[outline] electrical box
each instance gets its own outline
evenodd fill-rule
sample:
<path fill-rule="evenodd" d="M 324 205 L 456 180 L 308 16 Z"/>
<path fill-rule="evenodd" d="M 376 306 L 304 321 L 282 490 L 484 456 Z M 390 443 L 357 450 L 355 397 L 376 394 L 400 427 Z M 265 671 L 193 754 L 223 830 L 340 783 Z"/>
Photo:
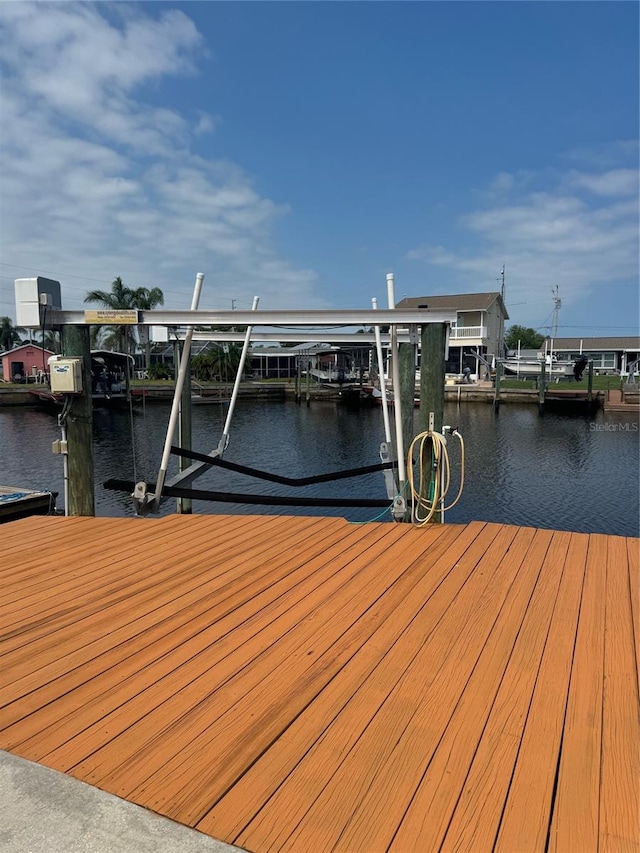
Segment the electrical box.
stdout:
<path fill-rule="evenodd" d="M 169 341 L 169 331 L 167 327 L 163 326 L 150 326 L 150 339 L 154 342 L 165 342 L 165 343 Z"/>
<path fill-rule="evenodd" d="M 81 358 L 63 357 L 58 356 L 49 359 L 50 377 L 50 383 L 51 391 L 55 393 L 78 394 L 83 393 L 83 362 Z"/>
<path fill-rule="evenodd" d="M 58 281 L 42 277 L 15 279 L 16 325 L 33 329 L 39 328 L 46 320 L 50 309 L 61 309 L 61 294 L 60 285 Z"/>

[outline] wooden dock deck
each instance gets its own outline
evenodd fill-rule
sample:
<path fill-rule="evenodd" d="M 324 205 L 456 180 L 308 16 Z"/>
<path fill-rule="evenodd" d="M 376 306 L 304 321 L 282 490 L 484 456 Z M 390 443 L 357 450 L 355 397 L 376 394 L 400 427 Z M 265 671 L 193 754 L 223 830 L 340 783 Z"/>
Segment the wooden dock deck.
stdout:
<path fill-rule="evenodd" d="M 355 525 L 332 518 L 233 516 L 170 516 L 163 519 L 28 518 L 2 526 L 0 629 L 0 748 L 61 771 L 249 851 L 367 851 L 614 851 L 639 849 L 640 737 L 638 679 L 639 540 L 478 523 L 424 527 L 386 524 Z"/>
<path fill-rule="evenodd" d="M 51 513 L 55 510 L 55 500 L 58 492 L 45 492 L 9 486 L 0 485 L 0 524 L 32 515 L 45 515 Z"/>

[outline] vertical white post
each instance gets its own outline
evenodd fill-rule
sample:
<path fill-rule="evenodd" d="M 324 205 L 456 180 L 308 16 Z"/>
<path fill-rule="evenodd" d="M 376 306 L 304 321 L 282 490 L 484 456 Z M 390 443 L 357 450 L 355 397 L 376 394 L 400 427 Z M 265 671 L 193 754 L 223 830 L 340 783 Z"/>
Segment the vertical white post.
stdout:
<path fill-rule="evenodd" d="M 171 447 L 179 414 L 181 396 L 187 370 L 189 365 L 190 351 L 194 328 L 192 325 L 186 332 L 184 343 L 174 395 L 161 463 L 157 478 L 154 499 L 154 506 L 156 510 L 159 508 L 170 457 Z M 191 311 L 197 310 L 204 277 L 204 273 L 197 273 L 191 305 Z"/>
<path fill-rule="evenodd" d="M 388 444 L 391 440 L 391 431 L 388 404 L 386 384 L 384 373 L 384 367 L 381 340 L 380 326 L 375 324 L 374 331 L 380 381 L 381 398 L 382 402 L 385 440 Z M 371 301 L 373 310 L 377 310 L 377 300 L 374 296 Z"/>
<path fill-rule="evenodd" d="M 399 361 L 397 339 L 397 327 L 395 323 L 391 325 L 390 347 L 392 355 L 392 384 L 394 399 L 394 415 L 396 438 L 396 446 L 398 470 L 399 491 L 403 491 L 406 480 L 406 474 L 402 428 L 402 418 L 400 394 Z M 390 272 L 387 276 L 387 285 L 389 305 L 389 309 L 395 309 L 394 276 Z"/>
<path fill-rule="evenodd" d="M 221 458 L 229 442 L 229 432 L 243 372 L 250 341 L 252 330 L 252 326 L 248 326 L 246 332 L 241 355 L 237 371 L 229 407 L 222 434 L 218 447 L 219 455 Z M 252 311 L 256 311 L 259 303 L 259 296 L 254 296 L 252 307 Z"/>

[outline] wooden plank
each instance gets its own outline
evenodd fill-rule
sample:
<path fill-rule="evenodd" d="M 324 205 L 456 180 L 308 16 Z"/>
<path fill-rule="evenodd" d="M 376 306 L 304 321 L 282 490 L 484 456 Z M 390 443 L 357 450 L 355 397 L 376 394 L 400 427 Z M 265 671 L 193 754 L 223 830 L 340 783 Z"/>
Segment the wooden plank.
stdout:
<path fill-rule="evenodd" d="M 637 680 L 640 692 L 640 543 L 638 539 L 627 538 L 627 553 L 629 569 L 630 596 L 632 611 L 632 617 L 634 633 Z"/>
<path fill-rule="evenodd" d="M 243 770 L 259 756 L 326 686 L 383 621 L 393 616 L 395 609 L 410 585 L 402 555 L 413 560 L 424 548 L 424 543 L 442 535 L 441 530 L 429 531 L 426 537 L 412 536 L 413 531 L 407 528 L 403 540 L 390 543 L 387 536 L 363 554 L 350 554 L 349 563 L 336 575 L 341 585 L 332 591 L 328 582 L 313 603 L 313 611 L 285 635 L 278 628 L 271 647 L 229 682 L 203 699 L 201 705 L 181 718 L 179 727 L 173 724 L 160 752 L 154 744 L 141 748 L 138 740 L 132 765 L 144 773 L 144 780 L 133 787 L 118 768 L 105 781 L 110 785 L 120 783 L 127 796 L 190 824 L 200 819 Z M 380 560 L 385 569 L 382 573 L 370 571 L 372 560 Z"/>
<path fill-rule="evenodd" d="M 144 673 L 144 687 L 165 676 L 174 668 L 196 657 L 212 643 L 221 649 L 220 639 L 240 624 L 247 630 L 257 613 L 262 619 L 269 619 L 268 606 L 296 584 L 304 574 L 297 564 L 296 547 L 284 553 L 277 536 L 271 535 L 260 548 L 253 561 L 277 553 L 282 558 L 262 567 L 248 562 L 252 550 L 248 548 L 203 586 L 183 590 L 180 596 L 166 595 L 164 604 L 148 613 L 137 611 L 134 600 L 129 601 L 130 618 L 80 649 L 76 637 L 68 654 L 52 661 L 44 678 L 41 666 L 11 687 L 18 698 L 8 707 L 0 711 L 0 723 L 13 722 L 2 734 L 2 743 L 18 746 L 35 761 L 50 750 L 52 736 L 55 743 L 64 743 L 64 736 L 83 731 L 76 714 L 95 714 L 95 702 L 100 703 L 99 719 L 107 713 L 104 697 L 108 695 L 112 706 L 117 707 L 123 696 L 140 692 L 139 674 Z M 332 537 L 326 535 L 321 525 L 322 537 L 316 550 L 324 565 L 331 556 Z M 346 536 L 338 530 L 332 534 L 341 548 Z M 314 526 L 306 522 L 306 540 Z M 65 697 L 53 709 L 51 704 L 57 697 Z M 189 638 L 197 638 L 198 645 L 188 644 Z M 28 738 L 38 736 L 38 741 L 26 742 Z"/>
<path fill-rule="evenodd" d="M 608 550 L 605 641 L 604 656 L 604 681 L 600 812 L 599 833 L 599 849 L 603 851 L 640 850 L 640 758 L 639 753 L 640 735 L 638 691 L 626 543 L 621 537 L 610 537 Z"/>
<path fill-rule="evenodd" d="M 502 602 L 512 580 L 506 565 L 496 568 L 495 553 L 504 556 L 516 534 L 516 528 L 502 527 L 492 544 L 478 560 L 473 558 L 474 571 L 435 626 L 420 620 L 424 639 L 413 659 L 403 662 L 395 684 L 381 695 L 374 682 L 369 698 L 352 705 L 350 715 L 340 715 L 325 737 L 321 738 L 281 787 L 258 817 L 239 835 L 236 843 L 249 849 L 314 850 L 314 853 L 335 848 L 346 824 L 374 778 L 381 773 L 396 743 L 431 690 L 440 688 L 453 671 L 458 671 L 455 680 L 467 681 L 465 674 L 473 667 L 474 644 L 479 636 L 484 636 Z"/>
<path fill-rule="evenodd" d="M 424 720 L 424 727 L 417 730 L 420 740 L 413 745 L 414 756 L 419 756 L 425 769 L 414 793 L 407 789 L 404 801 L 410 804 L 406 812 L 396 814 L 394 827 L 386 808 L 384 820 L 374 821 L 372 830 L 365 826 L 360 827 L 358 837 L 367 841 L 372 849 L 382 849 L 383 844 L 377 842 L 383 823 L 390 823 L 387 832 L 398 830 L 387 839 L 384 847 L 394 851 L 421 850 L 437 850 L 441 845 L 478 746 L 497 693 L 518 640 L 528 629 L 528 611 L 553 534 L 549 531 L 530 531 L 531 545 L 512 559 L 522 563 L 508 597 L 481 652 L 479 659 L 440 741 L 430 749 L 423 731 L 431 729 L 431 720 Z M 354 820 L 351 836 L 353 842 L 357 824 Z M 409 767 L 412 755 L 408 755 L 404 765 Z M 348 848 L 349 837 L 345 836 L 344 841 Z M 519 543 L 526 548 L 527 539 Z M 404 778 L 398 781 L 404 785 Z"/>
<path fill-rule="evenodd" d="M 34 566 L 27 585 L 24 581 L 26 571 L 17 563 L 10 582 L 20 577 L 22 583 L 14 590 L 26 601 L 28 593 L 42 589 L 44 583 L 54 589 L 73 578 L 81 578 L 83 582 L 90 583 L 92 571 L 101 570 L 104 576 L 105 563 L 104 554 L 107 544 L 110 556 L 108 577 L 131 576 L 133 553 L 143 555 L 143 563 L 150 563 L 149 557 L 157 557 L 170 546 L 174 553 L 180 550 L 180 542 L 195 539 L 206 540 L 207 523 L 203 517 L 192 516 L 190 525 L 182 523 L 178 516 L 161 520 L 137 520 L 123 529 L 122 520 L 114 519 L 108 528 L 101 524 L 98 529 L 93 528 L 87 533 L 75 533 L 73 537 L 51 543 L 44 558 L 33 560 Z M 245 517 L 241 519 L 229 520 L 229 529 L 237 529 L 252 523 Z"/>
<path fill-rule="evenodd" d="M 84 646 L 92 638 L 110 631 L 121 615 L 130 621 L 134 621 L 137 615 L 130 602 L 135 595 L 138 609 L 144 606 L 154 610 L 153 603 L 160 601 L 173 591 L 175 595 L 189 580 L 189 571 L 204 581 L 210 571 L 211 560 L 219 561 L 223 557 L 244 557 L 247 552 L 247 540 L 241 527 L 237 537 L 208 548 L 205 540 L 197 539 L 191 548 L 183 546 L 181 558 L 184 562 L 178 573 L 173 555 L 139 554 L 129 553 L 129 560 L 136 565 L 136 573 L 126 572 L 111 583 L 104 581 L 85 594 L 80 601 L 65 596 L 61 608 L 52 613 L 45 608 L 45 617 L 34 611 L 32 620 L 13 630 L 9 629 L 3 632 L 3 653 L 12 652 L 12 666 L 0 671 L 0 688 L 12 682 L 16 675 L 20 678 L 22 663 L 37 655 L 40 666 L 61 657 L 67 649 L 76 650 L 78 636 L 82 634 Z M 286 540 L 289 528 L 281 524 L 281 529 L 272 531 L 273 542 L 278 535 L 281 542 Z M 55 643 L 51 640 L 56 633 L 63 633 Z M 259 544 L 255 546 L 260 552 L 265 545 Z M 291 529 L 297 529 L 295 521 Z"/>
<path fill-rule="evenodd" d="M 72 548 L 62 543 L 50 546 L 45 555 L 36 562 L 33 576 L 27 579 L 22 571 L 5 580 L 8 594 L 0 607 L 0 617 L 6 630 L 15 622 L 24 630 L 25 616 L 35 605 L 39 620 L 43 621 L 49 614 L 56 614 L 63 605 L 72 613 L 86 595 L 91 600 L 95 599 L 96 588 L 104 593 L 108 588 L 117 589 L 132 582 L 131 559 L 133 551 L 146 557 L 136 566 L 135 578 L 142 578 L 157 571 L 160 563 L 158 530 L 145 526 L 136 532 L 134 544 L 118 541 L 113 545 L 107 574 L 104 561 L 105 540 L 92 535 L 86 544 Z M 178 526 L 171 530 L 163 529 L 163 536 L 170 540 L 173 547 L 181 551 L 198 537 L 197 530 L 185 530 Z M 103 537 L 119 537 L 122 525 L 113 525 L 111 530 L 101 531 Z M 175 565 L 175 560 L 165 554 L 164 565 Z M 155 554 L 158 564 L 152 561 Z"/>
<path fill-rule="evenodd" d="M 440 539 L 415 561 L 420 573 L 416 587 L 398 606 L 394 619 L 384 621 L 325 689 L 261 756 L 248 768 L 218 802 L 212 801 L 210 810 L 197 825 L 198 829 L 216 837 L 233 841 L 269 800 L 303 757 L 349 704 L 355 706 L 364 702 L 363 695 L 372 684 L 380 694 L 384 692 L 385 679 L 397 680 L 399 674 L 424 643 L 424 624 L 437 622 L 457 590 L 463 585 L 473 568 L 473 564 L 462 559 L 468 550 L 475 547 L 478 560 L 498 530 L 483 531 L 481 525 L 473 524 L 455 532 L 453 539 Z M 426 611 L 422 621 L 416 618 L 421 611 Z"/>
<path fill-rule="evenodd" d="M 68 518 L 49 516 L 32 516 L 2 524 L 2 538 L 3 554 L 19 557 L 24 554 L 25 550 L 32 553 L 36 543 L 48 543 L 55 540 L 60 535 L 70 533 L 72 526 L 83 521 L 81 517 Z M 13 573 L 13 563 L 4 561 L 0 568 L 0 579 L 7 573 Z"/>
<path fill-rule="evenodd" d="M 496 850 L 510 852 L 517 849 L 544 851 L 548 835 L 559 752 L 565 717 L 568 691 L 588 546 L 588 536 L 584 534 L 572 534 L 563 573 L 563 579 L 528 716 L 496 843 Z"/>
<path fill-rule="evenodd" d="M 604 656 L 605 608 L 607 581 L 607 536 L 592 534 L 589 542 L 584 587 L 575 648 L 564 735 L 562 740 L 559 772 L 549 844 L 549 850 L 553 853 L 576 850 L 598 850 L 602 707 Z"/>
<path fill-rule="evenodd" d="M 203 631 L 211 624 L 224 618 L 247 619 L 249 615 L 248 606 L 255 612 L 269 600 L 279 596 L 283 584 L 294 584 L 287 577 L 295 560 L 290 554 L 286 560 L 276 539 L 269 537 L 269 547 L 261 554 L 269 554 L 271 547 L 283 554 L 282 565 L 270 570 L 260 571 L 247 566 L 244 556 L 234 560 L 236 571 L 226 570 L 221 577 L 215 576 L 205 584 L 183 590 L 179 596 L 169 595 L 162 606 L 142 615 L 130 604 L 131 620 L 117 628 L 112 625 L 108 633 L 80 648 L 76 637 L 71 651 L 62 658 L 57 658 L 45 669 L 32 666 L 33 671 L 11 686 L 15 694 L 22 697 L 0 712 L 0 722 L 15 721 L 3 734 L 4 743 L 17 745 L 31 733 L 40 732 L 45 738 L 47 725 L 58 725 L 55 737 L 60 738 L 64 728 L 72 724 L 66 703 L 76 703 L 75 709 L 88 709 L 92 700 L 101 699 L 106 691 L 110 697 L 116 696 L 109 679 L 121 679 L 121 688 L 137 689 L 128 681 L 144 668 L 148 654 L 155 654 L 158 659 L 157 666 L 168 666 L 170 661 L 165 655 L 182 639 L 180 631 L 185 629 L 204 640 Z M 61 709 L 59 703 L 53 708 L 50 703 L 60 696 L 65 696 L 65 708 Z M 318 551 L 324 551 L 331 542 L 331 537 L 325 537 Z M 116 649 L 118 669 L 108 654 L 111 649 Z M 336 539 L 343 539 L 339 531 L 334 532 Z M 236 587 L 231 595 L 229 588 L 234 582 Z M 48 721 L 42 726 L 41 715 Z M 219 623 L 218 631 L 226 630 Z M 59 716 L 64 720 L 60 728 Z M 146 677 L 152 674 L 144 669 Z"/>
<path fill-rule="evenodd" d="M 11 673 L 2 694 L 0 745 L 30 751 L 40 759 L 214 835 L 255 850 L 368 851 L 523 849 L 588 850 L 596 830 L 601 849 L 638 849 L 638 610 L 638 542 L 614 537 L 587 537 L 482 524 L 417 531 L 406 525 L 349 525 L 342 520 L 176 516 L 165 519 L 28 518 L 5 526 L 11 563 L 0 568 L 2 587 L 23 611 L 0 604 L 0 622 L 14 632 L 0 648 L 0 681 Z M 72 619 L 68 601 L 76 594 L 81 620 Z M 598 569 L 608 548 L 608 578 Z M 598 719 L 602 722 L 601 774 L 598 747 Z M 592 823 L 594 796 L 600 824 Z"/>
<path fill-rule="evenodd" d="M 330 593 L 339 594 L 350 575 L 358 575 L 366 587 L 366 577 L 362 570 L 367 558 L 340 567 L 336 554 L 325 551 L 317 560 L 322 574 L 303 582 L 291 602 L 281 596 L 271 610 L 263 608 L 254 617 L 220 639 L 215 632 L 204 658 L 188 655 L 189 660 L 168 679 L 164 679 L 141 691 L 121 708 L 117 708 L 59 749 L 45 755 L 46 765 L 61 769 L 72 769 L 88 781 L 102 784 L 109 778 L 109 790 L 123 790 L 156 772 L 162 772 L 172 756 L 179 764 L 184 756 L 185 736 L 188 743 L 194 741 L 200 725 L 207 725 L 216 715 L 209 715 L 209 703 L 214 701 L 221 715 L 244 697 L 241 691 L 238 696 L 234 676 L 239 674 L 243 681 L 254 677 L 259 684 L 269 667 L 248 667 L 255 660 L 270 659 L 281 654 L 285 659 L 296 652 L 296 641 L 291 630 L 303 619 L 308 630 L 314 631 L 313 616 L 318 606 Z M 374 542 L 364 551 L 379 555 L 386 547 L 384 532 L 392 540 L 398 536 L 391 525 L 373 526 L 361 535 L 362 542 Z M 279 630 L 288 640 L 279 647 L 276 643 Z"/>
<path fill-rule="evenodd" d="M 554 533 L 521 631 L 518 637 L 470 769 L 463 783 L 462 789 L 441 847 L 443 851 L 477 851 L 491 850 L 494 845 L 529 708 L 557 599 L 570 537 L 569 533 Z"/>

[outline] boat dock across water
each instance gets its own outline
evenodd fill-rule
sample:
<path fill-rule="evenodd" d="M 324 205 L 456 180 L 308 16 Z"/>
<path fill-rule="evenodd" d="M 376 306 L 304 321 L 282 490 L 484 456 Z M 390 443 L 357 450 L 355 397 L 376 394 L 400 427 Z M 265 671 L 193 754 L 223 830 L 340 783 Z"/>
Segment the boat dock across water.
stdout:
<path fill-rule="evenodd" d="M 636 849 L 639 842 L 639 540 L 622 537 L 555 531 L 476 522 L 465 525 L 351 524 L 336 518 L 269 516 L 172 516 L 161 518 L 28 518 L 3 526 L 2 602 L 0 606 L 0 749 L 66 774 L 222 841 L 253 851 L 547 851 Z"/>
<path fill-rule="evenodd" d="M 0 485 L 0 523 L 16 520 L 31 515 L 46 515 L 54 512 L 57 493 L 34 490 Z"/>

